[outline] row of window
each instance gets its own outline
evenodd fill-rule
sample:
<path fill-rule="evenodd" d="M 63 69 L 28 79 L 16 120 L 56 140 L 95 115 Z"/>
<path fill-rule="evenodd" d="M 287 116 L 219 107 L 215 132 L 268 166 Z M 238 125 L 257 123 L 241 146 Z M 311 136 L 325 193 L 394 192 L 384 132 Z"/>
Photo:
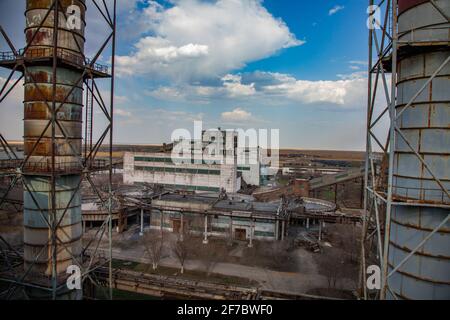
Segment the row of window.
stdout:
<path fill-rule="evenodd" d="M 174 159 L 170 158 L 150 157 L 134 157 L 134 161 L 137 162 L 153 162 L 166 163 L 173 164 L 177 163 L 192 164 L 198 164 L 199 161 L 193 158 L 176 158 Z M 201 164 L 207 164 L 211 165 L 216 164 L 221 164 L 222 161 L 208 160 L 208 162 L 204 159 L 203 159 Z"/>
<path fill-rule="evenodd" d="M 200 169 L 185 168 L 171 167 L 162 167 L 142 166 L 135 166 L 134 169 L 138 171 L 162 172 L 173 173 L 185 173 L 194 174 L 213 175 L 220 175 L 220 170 Z"/>
<path fill-rule="evenodd" d="M 237 169 L 239 171 L 250 171 L 250 167 L 242 167 L 238 166 Z"/>

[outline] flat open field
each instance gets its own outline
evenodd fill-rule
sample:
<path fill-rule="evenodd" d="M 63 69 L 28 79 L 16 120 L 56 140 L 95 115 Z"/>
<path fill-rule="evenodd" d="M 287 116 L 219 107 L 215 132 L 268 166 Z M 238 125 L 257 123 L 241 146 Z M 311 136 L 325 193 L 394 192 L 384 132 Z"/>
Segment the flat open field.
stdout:
<path fill-rule="evenodd" d="M 280 149 L 280 156 L 282 157 L 293 156 L 306 157 L 318 159 L 329 160 L 354 161 L 363 161 L 365 157 L 365 152 L 361 151 L 351 151 L 329 150 L 314 150 L 292 149 Z M 113 157 L 117 158 L 122 157 L 124 152 L 128 151 L 139 152 L 161 152 L 163 145 L 161 144 L 141 144 L 137 145 L 129 144 L 115 144 L 113 150 L 114 152 Z M 98 157 L 103 157 L 108 155 L 108 145 L 103 145 L 98 152 Z M 12 146 L 22 147 L 24 142 L 16 141 L 10 141 Z"/>
<path fill-rule="evenodd" d="M 313 150 L 291 149 L 280 149 L 280 156 L 289 156 L 287 155 L 296 156 L 305 156 L 318 159 L 329 160 L 354 161 L 363 161 L 365 158 L 365 152 L 361 151 L 346 151 L 324 150 Z"/>

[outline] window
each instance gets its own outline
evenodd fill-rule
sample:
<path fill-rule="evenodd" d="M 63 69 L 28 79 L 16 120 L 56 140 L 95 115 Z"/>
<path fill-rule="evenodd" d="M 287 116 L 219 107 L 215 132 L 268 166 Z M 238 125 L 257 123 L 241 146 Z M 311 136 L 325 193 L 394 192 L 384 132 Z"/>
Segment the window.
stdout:
<path fill-rule="evenodd" d="M 221 171 L 219 170 L 198 169 L 192 168 L 167 167 L 142 166 L 135 166 L 134 169 L 138 171 L 162 172 L 175 173 L 194 174 L 215 175 L 220 175 Z"/>

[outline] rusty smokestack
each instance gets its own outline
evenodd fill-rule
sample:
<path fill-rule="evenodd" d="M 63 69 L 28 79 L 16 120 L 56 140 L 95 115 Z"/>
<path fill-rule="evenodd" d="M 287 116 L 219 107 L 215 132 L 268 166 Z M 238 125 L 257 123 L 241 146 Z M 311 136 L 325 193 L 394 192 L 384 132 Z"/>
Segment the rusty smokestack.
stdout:
<path fill-rule="evenodd" d="M 82 230 L 81 193 L 78 187 L 81 180 L 81 165 L 79 161 L 82 149 L 83 79 L 80 80 L 84 66 L 84 39 L 86 5 L 84 0 L 26 0 L 26 24 L 25 33 L 28 49 L 24 55 L 26 68 L 24 108 L 24 142 L 25 156 L 30 158 L 24 169 L 24 248 L 25 270 L 31 269 L 31 274 L 38 278 L 51 280 L 54 289 L 55 281 L 59 287 L 67 276 L 66 271 L 69 265 L 79 265 L 82 248 Z M 74 13 L 78 14 L 78 24 L 69 25 L 67 18 Z M 80 298 L 80 293 L 71 293 L 68 297 L 72 299 Z M 57 55 L 57 64 L 52 58 Z"/>
<path fill-rule="evenodd" d="M 397 69 L 397 91 L 396 112 L 400 115 L 396 123 L 412 146 L 420 155 L 433 173 L 434 177 L 414 153 L 402 136 L 397 133 L 394 154 L 393 183 L 393 198 L 418 205 L 395 206 L 392 212 L 389 245 L 388 270 L 390 272 L 397 266 L 425 239 L 430 236 L 429 240 L 406 261 L 389 279 L 389 287 L 398 299 L 450 299 L 450 222 L 445 223 L 436 234 L 430 234 L 448 216 L 449 211 L 445 206 L 450 204 L 450 200 L 444 190 L 450 190 L 450 129 L 449 125 L 450 111 L 450 66 L 448 62 L 431 81 L 426 83 L 438 69 L 450 56 L 450 23 L 446 17 L 450 16 L 450 0 L 398 0 L 398 25 L 399 43 Z M 417 92 L 425 85 L 425 89 L 416 97 L 410 106 L 406 108 Z M 389 291 L 386 298 L 395 299 Z"/>

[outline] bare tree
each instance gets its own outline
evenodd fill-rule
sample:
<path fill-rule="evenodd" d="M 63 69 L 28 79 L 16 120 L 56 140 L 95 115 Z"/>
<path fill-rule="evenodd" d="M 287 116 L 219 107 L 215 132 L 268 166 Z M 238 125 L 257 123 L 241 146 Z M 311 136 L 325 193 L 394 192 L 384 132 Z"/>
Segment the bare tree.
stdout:
<path fill-rule="evenodd" d="M 350 262 L 353 264 L 357 263 L 357 259 L 359 247 L 359 237 L 358 239 L 359 232 L 357 232 L 357 228 L 353 225 L 349 225 L 347 229 L 348 229 L 348 233 L 347 231 L 345 238 L 344 236 L 344 245 L 348 252 Z"/>
<path fill-rule="evenodd" d="M 359 250 L 359 239 L 358 237 L 359 233 L 357 227 L 354 225 L 334 225 L 334 236 L 339 244 L 342 248 L 347 256 L 350 263 L 354 265 L 357 261 L 357 258 Z"/>
<path fill-rule="evenodd" d="M 172 246 L 172 250 L 179 262 L 181 267 L 180 269 L 180 273 L 183 274 L 184 272 L 184 268 L 185 262 L 188 257 L 192 252 L 191 241 L 192 240 L 190 234 L 186 232 L 182 237 L 179 235 L 176 241 Z"/>
<path fill-rule="evenodd" d="M 320 255 L 318 260 L 319 264 L 320 272 L 326 277 L 328 285 L 328 289 L 336 289 L 337 281 L 342 277 L 343 273 L 343 268 L 345 268 L 342 260 L 342 256 L 338 249 L 333 248 L 329 248 L 325 253 Z"/>
<path fill-rule="evenodd" d="M 158 267 L 158 265 L 162 255 L 163 246 L 164 242 L 164 238 L 163 233 L 159 233 L 148 232 L 150 233 L 146 233 L 142 240 L 143 242 L 146 254 L 149 256 L 152 262 L 152 267 L 155 271 Z"/>
<path fill-rule="evenodd" d="M 207 273 L 208 278 L 212 272 L 214 268 L 223 258 L 227 256 L 228 252 L 227 247 L 219 243 L 210 242 L 208 245 L 203 247 L 202 250 L 202 261 L 205 267 L 205 270 Z"/>

